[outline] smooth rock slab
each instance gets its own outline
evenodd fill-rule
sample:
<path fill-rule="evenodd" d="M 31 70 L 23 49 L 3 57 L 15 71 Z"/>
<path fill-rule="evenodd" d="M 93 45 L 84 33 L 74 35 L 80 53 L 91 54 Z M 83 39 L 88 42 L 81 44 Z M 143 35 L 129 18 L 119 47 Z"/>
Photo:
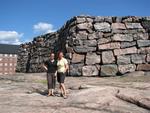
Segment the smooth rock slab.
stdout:
<path fill-rule="evenodd" d="M 118 69 L 117 65 L 113 64 L 111 65 L 101 65 L 101 69 L 100 76 L 115 76 L 117 74 L 118 70 Z"/>
<path fill-rule="evenodd" d="M 128 64 L 124 65 L 118 65 L 119 72 L 122 74 L 124 74 L 128 72 L 134 72 L 136 69 L 136 65 L 134 64 Z"/>
<path fill-rule="evenodd" d="M 99 75 L 99 71 L 97 67 L 93 65 L 89 65 L 87 66 L 83 66 L 82 69 L 82 75 L 85 76 L 98 76 Z"/>
<path fill-rule="evenodd" d="M 98 56 L 96 53 L 87 53 L 86 58 L 86 63 L 87 65 L 92 64 L 99 64 L 101 62 L 101 58 L 99 54 Z"/>
<path fill-rule="evenodd" d="M 148 110 L 147 110 L 143 108 L 139 107 L 138 108 L 136 104 L 132 104 L 122 100 L 116 97 L 116 95 L 119 89 L 115 87 L 105 86 L 101 86 L 99 87 L 93 87 L 86 89 L 82 90 L 74 95 L 70 101 L 71 101 L 69 105 L 73 106 L 74 104 L 76 107 L 77 108 L 83 108 L 86 112 L 85 113 L 148 113 Z M 94 111 L 92 112 L 88 112 L 87 109 L 93 110 L 94 108 Z M 84 113 L 83 111 L 81 112 Z M 138 92 L 137 90 L 136 92 Z M 91 93 L 92 92 L 94 93 Z"/>
<path fill-rule="evenodd" d="M 134 77 L 138 77 L 145 76 L 145 72 L 143 71 L 135 71 L 133 72 L 132 72 L 124 74 L 124 76 Z"/>
<path fill-rule="evenodd" d="M 137 105 L 143 108 L 150 109 L 150 97 L 148 92 L 147 94 L 147 92 L 142 90 L 138 91 L 135 89 L 121 89 L 117 95 L 115 96 L 123 100 Z"/>
<path fill-rule="evenodd" d="M 108 78 L 100 77 L 66 77 L 65 83 L 67 90 L 68 99 L 64 99 L 61 97 L 59 97 L 59 85 L 57 83 L 55 91 L 58 96 L 52 97 L 53 96 L 48 97 L 46 96 L 47 92 L 47 85 L 41 81 L 46 81 L 46 73 L 37 73 L 19 74 L 11 76 L 9 75 L 0 75 L 0 103 L 1 101 L 0 109 L 0 113 L 149 113 L 149 109 L 143 107 L 136 103 L 132 103 L 129 101 L 116 97 L 116 95 L 124 95 L 131 100 L 135 100 L 141 102 L 145 105 L 149 105 L 145 102 L 149 102 L 150 86 L 149 81 L 143 82 L 138 81 L 134 82 L 128 76 L 124 77 L 112 77 Z M 121 80 L 125 78 L 129 78 L 129 82 L 124 82 Z M 17 75 L 22 77 L 24 77 L 24 81 L 20 81 L 20 77 L 18 79 Z M 11 84 L 8 80 L 12 80 Z M 15 81 L 16 79 L 17 77 L 17 81 Z"/>

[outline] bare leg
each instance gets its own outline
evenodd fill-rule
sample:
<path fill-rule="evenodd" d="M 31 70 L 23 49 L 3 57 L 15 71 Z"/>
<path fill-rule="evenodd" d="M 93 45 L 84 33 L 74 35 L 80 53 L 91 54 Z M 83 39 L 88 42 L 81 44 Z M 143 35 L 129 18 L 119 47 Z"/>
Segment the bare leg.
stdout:
<path fill-rule="evenodd" d="M 54 89 L 49 89 L 48 92 L 48 96 L 54 96 Z"/>
<path fill-rule="evenodd" d="M 59 86 L 61 93 L 62 94 L 63 94 L 63 90 L 61 84 Z"/>
<path fill-rule="evenodd" d="M 51 95 L 54 95 L 54 89 L 51 89 Z"/>
<path fill-rule="evenodd" d="M 64 83 L 61 83 L 62 91 L 63 89 L 63 93 L 66 97 L 67 93 L 66 95 L 66 89 Z"/>
<path fill-rule="evenodd" d="M 48 96 L 51 96 L 52 92 L 51 93 L 51 89 L 48 89 Z"/>

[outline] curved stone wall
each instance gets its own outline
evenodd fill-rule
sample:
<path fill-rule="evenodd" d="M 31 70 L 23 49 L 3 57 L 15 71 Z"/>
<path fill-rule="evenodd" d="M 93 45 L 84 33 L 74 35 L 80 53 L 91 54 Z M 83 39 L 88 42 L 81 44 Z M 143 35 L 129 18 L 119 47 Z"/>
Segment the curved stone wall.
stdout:
<path fill-rule="evenodd" d="M 68 60 L 70 65 L 69 71 L 69 75 L 74 76 L 110 76 L 121 75 L 129 72 L 138 71 L 150 71 L 150 17 L 137 17 L 133 16 L 119 17 L 103 17 L 99 16 L 95 17 L 91 16 L 76 16 L 71 19 L 59 30 L 57 32 L 44 35 L 35 38 L 31 43 L 21 44 L 18 56 L 18 60 L 17 71 L 22 72 L 42 72 L 41 64 L 46 60 L 47 60 L 49 55 L 50 51 L 54 51 L 56 53 L 60 50 L 64 52 L 65 56 Z"/>

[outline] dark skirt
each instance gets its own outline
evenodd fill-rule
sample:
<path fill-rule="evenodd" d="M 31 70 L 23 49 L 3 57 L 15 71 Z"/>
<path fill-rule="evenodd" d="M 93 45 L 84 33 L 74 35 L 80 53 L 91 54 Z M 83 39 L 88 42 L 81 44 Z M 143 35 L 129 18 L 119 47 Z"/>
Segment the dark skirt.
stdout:
<path fill-rule="evenodd" d="M 56 80 L 55 73 L 47 73 L 47 81 L 48 89 L 55 89 L 56 84 Z"/>
<path fill-rule="evenodd" d="M 58 83 L 64 83 L 66 74 L 67 73 L 59 72 L 57 74 L 57 79 Z"/>

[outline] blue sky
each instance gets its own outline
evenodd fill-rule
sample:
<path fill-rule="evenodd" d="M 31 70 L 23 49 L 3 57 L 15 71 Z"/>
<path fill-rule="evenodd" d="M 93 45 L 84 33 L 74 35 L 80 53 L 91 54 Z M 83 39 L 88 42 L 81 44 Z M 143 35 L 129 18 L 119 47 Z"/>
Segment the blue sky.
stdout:
<path fill-rule="evenodd" d="M 67 20 L 74 16 L 83 14 L 87 15 L 98 16 L 124 16 L 128 15 L 143 16 L 150 16 L 150 0 L 0 0 L 0 43 L 5 43 L 18 44 L 23 43 L 27 41 L 31 41 L 35 36 L 49 32 L 51 32 L 55 31 L 61 27 Z"/>

